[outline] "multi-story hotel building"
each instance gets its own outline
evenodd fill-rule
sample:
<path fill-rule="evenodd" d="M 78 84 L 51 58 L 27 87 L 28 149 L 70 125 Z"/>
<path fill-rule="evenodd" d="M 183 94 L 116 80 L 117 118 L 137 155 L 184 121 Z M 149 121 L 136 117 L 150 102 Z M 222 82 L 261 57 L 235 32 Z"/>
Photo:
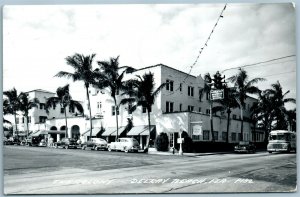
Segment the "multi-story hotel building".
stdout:
<path fill-rule="evenodd" d="M 210 130 L 210 115 L 209 94 L 204 94 L 201 98 L 200 91 L 204 86 L 204 81 L 200 74 L 196 77 L 162 64 L 138 69 L 132 69 L 124 75 L 124 81 L 149 72 L 154 73 L 155 89 L 163 83 L 168 83 L 157 96 L 151 110 L 151 123 L 150 134 L 148 127 L 148 117 L 145 108 L 139 107 L 132 113 L 128 110 L 130 105 L 121 105 L 117 114 L 115 112 L 115 108 L 113 100 L 107 88 L 102 90 L 94 88 L 90 89 L 91 110 L 93 125 L 92 135 L 105 138 L 109 141 L 113 140 L 117 137 L 116 124 L 116 115 L 118 116 L 118 136 L 125 136 L 134 137 L 138 139 L 142 147 L 144 147 L 149 137 L 153 140 L 158 135 L 163 132 L 169 136 L 170 144 L 172 148 L 177 141 L 178 135 L 181 131 L 187 132 L 194 142 L 201 141 L 211 141 L 212 137 Z M 54 109 L 48 114 L 42 109 L 44 98 L 56 95 L 50 92 L 39 90 L 28 92 L 31 97 L 39 98 L 41 103 L 39 109 L 31 109 L 31 115 L 30 130 L 47 130 L 52 135 L 56 134 L 55 141 L 60 139 L 65 134 L 58 132 L 65 130 L 65 121 L 61 109 Z M 86 140 L 90 134 L 89 117 L 85 116 L 77 116 L 73 113 L 68 112 L 68 126 L 69 136 L 79 138 Z M 260 142 L 258 141 L 263 141 L 264 133 L 258 131 L 253 135 L 252 130 L 254 126 L 248 120 L 250 116 L 250 108 L 257 100 L 249 96 L 246 100 L 246 105 L 244 113 L 243 135 L 243 140 Z M 214 138 L 216 142 L 225 142 L 227 134 L 227 112 L 219 112 L 213 115 Z M 229 143 L 237 143 L 240 138 L 241 123 L 240 118 L 240 110 L 237 108 L 232 110 L 230 117 L 229 134 Z M 134 126 L 129 130 L 125 130 L 129 118 Z M 85 115 L 88 112 L 87 101 L 84 101 Z M 118 104 L 123 96 L 120 93 L 117 97 Z M 19 121 L 19 128 L 22 128 Z"/>

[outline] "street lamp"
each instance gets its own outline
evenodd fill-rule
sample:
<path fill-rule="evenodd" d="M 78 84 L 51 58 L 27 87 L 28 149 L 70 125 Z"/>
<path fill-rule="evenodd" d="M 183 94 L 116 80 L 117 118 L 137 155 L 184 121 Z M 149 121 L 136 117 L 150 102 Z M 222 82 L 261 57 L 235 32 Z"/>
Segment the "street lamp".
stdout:
<path fill-rule="evenodd" d="M 184 130 L 183 126 L 181 125 L 183 124 L 180 124 L 179 135 L 179 142 L 180 146 L 179 151 L 179 155 L 183 155 L 182 144 L 183 140 L 182 137 L 182 133 Z"/>

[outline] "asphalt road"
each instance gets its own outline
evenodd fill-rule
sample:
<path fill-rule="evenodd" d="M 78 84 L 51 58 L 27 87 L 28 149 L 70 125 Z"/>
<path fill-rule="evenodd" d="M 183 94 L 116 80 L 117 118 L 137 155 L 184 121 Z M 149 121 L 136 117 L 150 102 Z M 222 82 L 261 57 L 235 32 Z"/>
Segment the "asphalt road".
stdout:
<path fill-rule="evenodd" d="M 53 149 L 47 148 L 15 146 L 6 146 L 3 148 L 4 158 L 4 194 L 96 194 L 119 193 L 204 193 L 211 192 L 216 193 L 223 192 L 296 192 L 296 154 L 270 154 L 265 152 L 261 152 L 254 154 L 222 154 L 195 156 L 153 155 L 142 153 L 134 153 L 112 152 L 102 151 Z"/>

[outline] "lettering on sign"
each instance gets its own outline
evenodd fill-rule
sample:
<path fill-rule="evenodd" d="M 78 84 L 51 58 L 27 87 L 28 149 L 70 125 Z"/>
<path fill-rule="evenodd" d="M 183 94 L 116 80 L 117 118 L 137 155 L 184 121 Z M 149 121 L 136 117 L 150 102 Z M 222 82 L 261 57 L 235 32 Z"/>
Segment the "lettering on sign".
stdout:
<path fill-rule="evenodd" d="M 220 89 L 216 90 L 211 90 L 210 92 L 210 96 L 211 100 L 217 100 L 225 98 L 224 97 L 224 90 L 223 89 Z"/>

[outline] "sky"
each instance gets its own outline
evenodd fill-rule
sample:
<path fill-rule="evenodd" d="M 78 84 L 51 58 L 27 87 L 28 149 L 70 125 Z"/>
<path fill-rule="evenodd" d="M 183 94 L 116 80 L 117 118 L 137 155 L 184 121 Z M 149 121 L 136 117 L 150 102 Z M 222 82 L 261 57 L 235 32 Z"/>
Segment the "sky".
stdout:
<path fill-rule="evenodd" d="M 58 87 L 70 83 L 73 99 L 85 100 L 85 92 L 83 83 L 54 77 L 59 71 L 68 71 L 72 72 L 72 68 L 66 64 L 65 58 L 76 53 L 87 55 L 96 54 L 93 66 L 97 68 L 96 61 L 107 60 L 111 57 L 120 56 L 120 65 L 140 68 L 161 63 L 185 72 L 188 72 L 199 54 L 197 62 L 192 68 L 191 74 L 196 76 L 219 71 L 227 77 L 237 74 L 238 70 L 233 68 L 296 54 L 296 15 L 294 6 L 288 3 L 274 4 L 228 4 L 205 47 L 205 43 L 224 7 L 224 4 L 146 4 L 64 5 L 13 5 L 5 6 L 3 10 L 3 91 L 8 90 L 14 87 L 19 91 L 29 91 L 35 89 L 42 89 L 55 92 Z M 277 81 L 281 83 L 284 92 L 290 90 L 288 97 L 296 98 L 296 56 L 244 68 L 248 73 L 250 78 L 263 77 L 267 80 L 256 85 L 261 89 L 270 88 L 271 84 Z M 294 108 L 296 105 L 289 105 L 288 108 Z M 199 51 L 204 47 L 200 56 Z"/>

